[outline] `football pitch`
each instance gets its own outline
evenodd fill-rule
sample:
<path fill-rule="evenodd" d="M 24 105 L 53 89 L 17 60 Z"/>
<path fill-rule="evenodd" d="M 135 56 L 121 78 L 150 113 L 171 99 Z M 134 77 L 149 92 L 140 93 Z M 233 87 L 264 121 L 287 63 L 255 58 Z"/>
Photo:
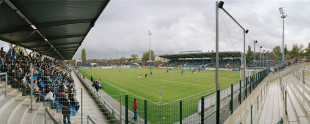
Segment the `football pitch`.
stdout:
<path fill-rule="evenodd" d="M 192 70 L 185 70 L 183 74 L 181 74 L 182 69 L 175 69 L 167 72 L 167 69 L 152 69 L 152 76 L 150 73 L 150 69 L 136 68 L 117 68 L 113 69 L 79 69 L 80 73 L 85 75 L 90 81 L 91 75 L 94 80 L 98 80 L 99 76 L 102 76 L 102 85 L 104 86 L 103 90 L 107 93 L 112 96 L 119 97 L 119 94 L 128 95 L 135 97 L 139 99 L 146 99 L 150 101 L 163 102 L 168 102 L 177 100 L 196 99 L 202 96 L 215 91 L 215 70 L 197 70 L 194 74 Z M 240 77 L 240 71 L 219 70 L 219 84 L 221 90 L 230 87 L 231 84 L 239 83 Z M 139 78 L 140 73 L 142 75 L 140 79 Z M 148 76 L 145 79 L 145 74 Z"/>

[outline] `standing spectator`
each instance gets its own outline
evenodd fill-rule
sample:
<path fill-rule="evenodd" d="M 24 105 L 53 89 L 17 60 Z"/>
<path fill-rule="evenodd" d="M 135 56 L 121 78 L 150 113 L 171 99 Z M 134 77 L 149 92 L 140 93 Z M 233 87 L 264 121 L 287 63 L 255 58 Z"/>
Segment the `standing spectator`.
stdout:
<path fill-rule="evenodd" d="M 83 74 L 83 78 L 85 81 L 85 74 Z"/>
<path fill-rule="evenodd" d="M 99 87 L 100 89 L 99 83 L 96 83 L 95 88 L 98 93 Z"/>
<path fill-rule="evenodd" d="M 79 103 L 76 98 L 74 92 L 73 94 L 72 92 L 71 97 L 69 97 L 70 103 L 72 107 L 75 107 L 75 110 L 78 111 L 80 106 Z"/>
<path fill-rule="evenodd" d="M 62 107 L 63 121 L 64 124 L 71 124 L 70 117 L 71 112 L 70 101 L 68 97 L 68 95 L 66 92 L 64 95 L 64 98 L 63 98 L 61 103 Z M 68 123 L 65 122 L 69 121 L 68 122 Z"/>
<path fill-rule="evenodd" d="M 93 82 L 93 77 L 91 75 L 91 82 Z"/>
<path fill-rule="evenodd" d="M 102 76 L 100 74 L 99 78 L 99 82 L 101 82 Z"/>
<path fill-rule="evenodd" d="M 137 116 L 138 102 L 137 103 L 136 98 L 134 98 L 133 108 L 134 110 L 134 118 L 132 119 L 137 120 Z"/>

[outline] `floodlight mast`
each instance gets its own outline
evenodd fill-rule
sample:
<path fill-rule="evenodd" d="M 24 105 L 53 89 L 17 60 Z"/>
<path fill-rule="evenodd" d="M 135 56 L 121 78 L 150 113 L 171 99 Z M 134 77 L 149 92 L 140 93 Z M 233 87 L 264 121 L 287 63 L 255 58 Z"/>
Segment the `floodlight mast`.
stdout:
<path fill-rule="evenodd" d="M 150 30 L 148 31 L 149 39 L 149 67 L 151 71 L 151 36 L 152 34 Z"/>
<path fill-rule="evenodd" d="M 265 53 L 264 55 L 265 51 L 264 49 L 263 52 L 263 66 L 262 66 L 264 70 L 265 66 L 264 63 L 265 65 L 265 57 L 264 59 Z"/>
<path fill-rule="evenodd" d="M 285 60 L 284 55 L 285 54 L 284 51 L 284 18 L 288 17 L 287 16 L 287 14 L 285 14 L 284 9 L 284 7 L 280 7 L 279 9 L 281 16 L 281 17 L 283 20 L 283 30 L 282 43 L 282 61 L 284 61 Z"/>
<path fill-rule="evenodd" d="M 219 81 L 218 76 L 219 76 L 218 72 L 219 64 L 219 49 L 218 28 L 218 10 L 219 8 L 223 10 L 237 25 L 243 30 L 244 40 L 243 54 L 244 54 L 243 60 L 244 72 L 244 80 L 243 78 L 244 84 L 245 84 L 245 73 L 246 69 L 245 55 L 245 34 L 249 32 L 249 30 L 244 29 L 228 12 L 223 8 L 224 2 L 222 1 L 218 2 L 217 0 L 216 5 L 216 94 L 216 124 L 219 124 L 220 122 L 220 96 Z M 243 86 L 245 87 L 247 85 L 245 85 Z"/>
<path fill-rule="evenodd" d="M 254 41 L 254 61 L 253 59 L 254 63 L 254 73 L 256 70 L 256 62 L 255 59 L 256 61 L 255 54 L 255 44 L 259 41 L 255 40 Z"/>
<path fill-rule="evenodd" d="M 220 1 L 220 4 L 217 0 L 216 3 L 216 124 L 220 124 L 219 119 L 220 121 L 220 98 L 219 83 L 218 75 L 219 61 L 219 46 L 218 31 L 219 33 L 218 28 L 218 9 L 223 7 L 224 2 Z"/>
<path fill-rule="evenodd" d="M 260 46 L 260 70 L 262 66 L 261 65 L 261 50 L 262 46 Z"/>

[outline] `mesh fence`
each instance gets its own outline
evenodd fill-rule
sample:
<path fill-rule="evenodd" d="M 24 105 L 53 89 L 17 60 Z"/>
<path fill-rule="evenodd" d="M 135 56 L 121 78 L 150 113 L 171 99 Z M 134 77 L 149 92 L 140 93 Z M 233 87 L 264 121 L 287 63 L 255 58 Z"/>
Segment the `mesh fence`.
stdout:
<path fill-rule="evenodd" d="M 71 122 L 80 123 L 86 123 L 90 118 L 97 123 L 170 123 L 216 123 L 216 100 L 215 91 L 200 98 L 191 98 L 173 101 L 151 101 L 140 98 L 132 94 L 125 95 L 113 94 L 107 94 L 102 90 L 98 90 L 103 88 L 100 83 L 88 80 L 86 77 L 75 70 L 73 75 L 71 72 L 72 70 L 61 63 L 61 62 L 39 56 L 28 56 L 18 53 L 8 55 L 1 53 L 1 72 L 8 73 L 8 82 L 12 88 L 20 90 L 24 96 L 31 94 L 31 88 L 33 91 L 34 99 L 38 102 L 43 102 L 53 109 L 57 109 L 58 113 L 62 113 L 62 117 L 59 119 L 60 123 L 64 117 L 71 116 Z M 221 89 L 220 96 L 220 122 L 223 123 L 233 112 L 241 104 L 243 100 L 247 98 L 264 78 L 268 75 L 270 69 L 265 69 L 246 78 L 246 82 L 240 81 L 225 82 L 228 84 L 238 82 L 226 89 Z M 277 66 L 275 69 L 276 72 L 291 64 L 292 62 Z M 253 102 L 255 107 L 261 105 L 258 98 L 257 102 Z M 297 69 L 296 75 L 301 77 L 301 69 Z M 75 84 L 75 80 L 80 80 L 82 84 Z M 75 74 L 77 78 L 73 78 Z"/>
<path fill-rule="evenodd" d="M 108 118 L 112 118 L 116 120 L 115 122 L 120 121 L 120 118 L 123 123 L 162 123 L 166 124 L 177 123 L 216 123 L 216 99 L 215 92 L 213 92 L 200 98 L 190 98 L 182 100 L 170 101 L 151 101 L 143 99 L 131 94 L 127 95 L 109 95 L 101 93 L 101 91 L 97 92 L 91 84 L 94 84 L 77 71 L 76 72 L 79 78 L 91 87 L 92 91 L 97 94 L 97 97 L 100 97 L 102 106 L 103 108 L 107 108 Z M 252 91 L 256 87 L 260 81 L 268 75 L 269 70 L 265 70 L 254 74 L 247 78 L 247 82 L 240 81 L 228 88 L 221 91 L 220 110 L 220 122 L 223 123 Z M 136 119 L 135 116 L 134 103 L 134 99 L 136 99 L 137 106 L 136 113 Z M 106 101 L 105 105 L 102 101 Z M 202 100 L 204 101 L 202 107 Z M 211 89 L 214 91 L 216 89 Z M 121 113 L 122 117 L 120 117 Z"/>

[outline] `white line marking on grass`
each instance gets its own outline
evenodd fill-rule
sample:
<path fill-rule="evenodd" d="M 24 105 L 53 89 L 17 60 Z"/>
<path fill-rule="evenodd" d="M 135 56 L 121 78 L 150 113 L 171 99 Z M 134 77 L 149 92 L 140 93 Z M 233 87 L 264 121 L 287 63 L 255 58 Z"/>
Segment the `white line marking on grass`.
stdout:
<path fill-rule="evenodd" d="M 182 99 L 178 99 L 167 103 L 161 105 L 166 105 L 177 101 L 191 97 L 196 95 L 201 94 L 205 92 L 212 90 L 210 89 L 203 91 L 189 96 L 181 98 Z M 160 104 L 159 106 L 161 106 Z"/>
<path fill-rule="evenodd" d="M 122 91 L 124 91 L 137 97 L 142 99 L 146 99 L 144 98 L 139 96 L 132 93 L 117 86 L 115 86 L 115 85 L 108 82 L 102 79 L 102 81 L 111 85 L 121 90 Z M 149 101 L 147 101 L 152 103 L 156 105 L 157 105 L 159 104 Z M 118 82 L 117 80 L 116 82 Z M 114 81 L 115 81 L 115 80 L 114 79 Z M 120 82 L 119 81 L 119 83 L 120 83 Z"/>
<path fill-rule="evenodd" d="M 174 81 L 161 79 L 153 79 L 156 80 L 160 80 L 165 81 L 174 82 L 178 83 L 191 85 L 198 86 L 205 86 L 210 87 L 210 85 L 205 85 L 195 84 L 183 82 L 178 81 Z"/>

